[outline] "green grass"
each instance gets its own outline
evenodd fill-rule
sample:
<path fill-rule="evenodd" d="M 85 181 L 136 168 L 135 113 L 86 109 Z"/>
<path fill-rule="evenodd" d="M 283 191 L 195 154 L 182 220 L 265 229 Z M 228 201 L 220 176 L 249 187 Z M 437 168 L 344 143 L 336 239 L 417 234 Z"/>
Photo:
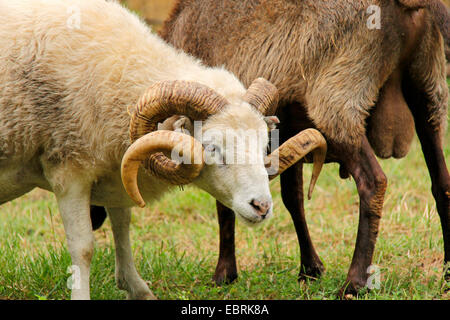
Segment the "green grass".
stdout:
<path fill-rule="evenodd" d="M 132 223 L 133 249 L 138 270 L 159 299 L 334 299 L 346 276 L 353 252 L 358 220 L 359 204 L 355 186 L 351 180 L 341 180 L 338 175 L 338 165 L 326 165 L 318 183 L 313 199 L 305 204 L 310 233 L 317 250 L 326 268 L 326 273 L 317 281 L 298 283 L 299 249 L 291 218 L 282 204 L 278 179 L 270 183 L 275 205 L 275 217 L 261 227 L 249 228 L 238 222 L 236 235 L 239 278 L 235 283 L 221 287 L 213 285 L 211 279 L 218 256 L 218 231 L 214 199 L 202 191 L 190 188 L 172 193 L 148 209 L 134 209 Z M 380 161 L 389 181 L 380 230 L 373 262 L 381 269 L 381 287 L 361 295 L 359 299 L 450 299 L 449 293 L 444 293 L 444 283 L 442 278 L 443 244 L 439 219 L 431 192 L 430 179 L 416 138 L 409 155 L 405 159 Z M 66 247 L 62 224 L 53 194 L 40 190 L 36 190 L 0 207 L 0 299 L 67 299 L 71 296 L 66 284 L 70 274 L 66 271 L 71 262 Z M 91 295 L 93 299 L 125 299 L 125 294 L 116 288 L 114 277 L 114 253 L 111 229 L 108 221 L 96 234 L 96 248 L 91 271 Z M 449 143 L 444 150 L 447 163 L 450 155 Z M 311 168 L 307 165 L 305 179 L 309 179 Z M 450 133 L 447 133 L 446 141 L 450 140 Z"/>

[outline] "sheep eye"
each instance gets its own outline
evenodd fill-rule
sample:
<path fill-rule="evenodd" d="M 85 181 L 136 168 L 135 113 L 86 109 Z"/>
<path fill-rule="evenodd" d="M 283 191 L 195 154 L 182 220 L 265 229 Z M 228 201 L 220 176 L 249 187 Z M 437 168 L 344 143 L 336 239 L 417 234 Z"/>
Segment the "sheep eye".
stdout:
<path fill-rule="evenodd" d="M 221 147 L 214 144 L 204 144 L 205 152 L 210 160 L 208 162 L 214 163 L 218 165 L 224 165 L 225 161 L 221 150 Z"/>
<path fill-rule="evenodd" d="M 220 147 L 214 144 L 206 144 L 205 146 L 204 144 L 205 151 L 211 154 L 218 153 L 220 153 L 221 150 Z"/>

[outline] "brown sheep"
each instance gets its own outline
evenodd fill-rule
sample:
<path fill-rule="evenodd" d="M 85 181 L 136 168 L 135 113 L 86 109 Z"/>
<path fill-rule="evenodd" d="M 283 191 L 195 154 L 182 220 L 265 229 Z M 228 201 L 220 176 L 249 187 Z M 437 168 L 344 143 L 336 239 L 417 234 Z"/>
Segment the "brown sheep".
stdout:
<path fill-rule="evenodd" d="M 443 153 L 443 138 L 446 130 L 448 90 L 445 76 L 446 70 L 443 35 L 448 44 L 449 24 L 448 11 L 439 0 L 330 0 L 326 1 L 308 0 L 179 0 L 160 34 L 167 41 L 213 66 L 223 65 L 235 74 L 247 85 L 256 77 L 265 77 L 280 89 L 280 136 L 283 141 L 307 127 L 316 127 L 326 136 L 329 144 L 328 161 L 340 163 L 340 177 L 353 176 L 360 198 L 360 218 L 355 250 L 345 285 L 339 295 L 355 294 L 366 285 L 378 231 L 387 183 L 387 179 L 376 159 L 375 153 L 383 158 L 406 156 L 415 128 L 420 140 L 432 181 L 432 190 L 441 220 L 444 240 L 445 263 L 450 262 L 450 178 Z M 300 278 L 320 276 L 324 269 L 310 239 L 304 213 L 303 200 L 302 164 L 298 164 L 280 177 L 283 200 L 293 219 L 301 249 Z M 220 231 L 220 255 L 214 278 L 217 283 L 234 280 L 237 276 L 234 246 L 234 217 L 231 210 L 218 203 Z M 381 28 L 370 28 L 368 22 L 373 16 L 373 11 L 367 11 L 372 4 L 380 8 Z"/>

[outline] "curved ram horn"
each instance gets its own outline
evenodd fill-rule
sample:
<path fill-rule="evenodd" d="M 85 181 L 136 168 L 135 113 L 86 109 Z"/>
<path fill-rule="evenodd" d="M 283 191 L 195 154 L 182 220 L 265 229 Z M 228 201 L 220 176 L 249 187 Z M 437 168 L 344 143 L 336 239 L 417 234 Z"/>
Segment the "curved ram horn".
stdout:
<path fill-rule="evenodd" d="M 145 203 L 138 189 L 137 178 L 138 170 L 142 162 L 146 160 L 153 155 L 158 155 L 158 162 L 164 166 L 164 174 L 166 178 L 182 182 L 185 184 L 189 183 L 197 177 L 204 166 L 203 153 L 203 146 L 199 141 L 188 135 L 181 133 L 162 130 L 149 133 L 135 141 L 127 150 L 122 160 L 121 171 L 122 181 L 127 193 L 140 207 L 144 207 Z M 179 163 L 166 157 L 165 154 L 172 154 L 174 150 L 182 159 L 187 159 L 187 163 L 185 162 Z"/>
<path fill-rule="evenodd" d="M 216 113 L 229 103 L 227 100 L 213 90 L 206 86 L 195 82 L 187 81 L 162 81 L 154 84 L 148 88 L 135 106 L 127 109 L 131 117 L 130 126 L 130 137 L 132 143 L 150 132 L 157 130 L 157 124 L 174 115 L 184 115 L 193 120 L 203 120 Z M 186 170 L 191 167 L 174 165 L 173 161 L 168 158 L 162 153 L 154 153 L 147 159 L 143 159 L 144 167 L 159 178 L 171 184 L 178 185 L 189 184 L 192 180 Z"/>
<path fill-rule="evenodd" d="M 278 90 L 272 83 L 268 81 L 263 78 L 255 79 L 248 89 L 244 97 L 244 100 L 257 109 L 261 113 L 268 116 L 275 115 L 278 105 L 279 97 Z"/>
<path fill-rule="evenodd" d="M 131 141 L 133 142 L 142 136 L 157 129 L 157 124 L 174 115 L 184 115 L 193 120 L 204 120 L 211 115 L 216 113 L 225 106 L 229 104 L 226 99 L 207 86 L 195 82 L 187 81 L 163 81 L 150 86 L 140 99 L 134 108 L 130 108 L 129 112 L 131 116 L 130 129 L 130 133 Z"/>
<path fill-rule="evenodd" d="M 317 180 L 320 174 L 326 156 L 327 144 L 321 133 L 315 129 L 306 129 L 284 143 L 277 149 L 267 156 L 265 161 L 266 165 L 266 168 L 272 167 L 278 165 L 277 172 L 269 175 L 269 179 L 272 180 L 296 163 L 306 155 L 311 152 L 313 153 L 313 157 L 314 165 L 310 184 L 308 194 L 308 199 L 311 199 L 312 193 Z"/>

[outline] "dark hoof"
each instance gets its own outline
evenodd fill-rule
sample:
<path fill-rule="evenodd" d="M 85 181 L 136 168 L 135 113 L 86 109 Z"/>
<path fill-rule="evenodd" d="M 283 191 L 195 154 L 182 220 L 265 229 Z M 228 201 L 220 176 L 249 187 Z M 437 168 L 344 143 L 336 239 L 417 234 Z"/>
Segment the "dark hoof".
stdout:
<path fill-rule="evenodd" d="M 345 285 L 341 288 L 338 294 L 338 298 L 344 300 L 352 300 L 358 297 L 358 296 L 365 287 L 365 282 L 363 281 L 351 281 L 347 280 Z"/>
<path fill-rule="evenodd" d="M 231 275 L 225 275 L 221 274 L 219 275 L 215 275 L 213 276 L 213 280 L 217 286 L 220 286 L 230 284 L 234 282 L 238 277 L 238 275 L 237 274 Z"/>
<path fill-rule="evenodd" d="M 443 291 L 446 295 L 447 293 L 450 294 L 450 282 L 447 281 L 443 290 Z"/>
<path fill-rule="evenodd" d="M 321 262 L 320 264 L 317 264 L 310 266 L 301 265 L 299 276 L 298 274 L 298 281 L 315 280 L 317 280 L 324 273 L 325 269 L 325 268 Z"/>
<path fill-rule="evenodd" d="M 90 215 L 91 219 L 92 227 L 94 231 L 100 228 L 103 224 L 107 216 L 107 215 L 106 211 L 104 207 L 94 206 L 90 206 Z"/>
<path fill-rule="evenodd" d="M 446 263 L 448 264 L 444 267 L 444 293 L 450 293 L 450 263 Z"/>
<path fill-rule="evenodd" d="M 219 286 L 223 285 L 230 284 L 235 281 L 238 277 L 237 271 L 236 268 L 228 268 L 221 266 L 217 265 L 216 271 L 212 279 L 215 283 L 215 284 Z"/>

